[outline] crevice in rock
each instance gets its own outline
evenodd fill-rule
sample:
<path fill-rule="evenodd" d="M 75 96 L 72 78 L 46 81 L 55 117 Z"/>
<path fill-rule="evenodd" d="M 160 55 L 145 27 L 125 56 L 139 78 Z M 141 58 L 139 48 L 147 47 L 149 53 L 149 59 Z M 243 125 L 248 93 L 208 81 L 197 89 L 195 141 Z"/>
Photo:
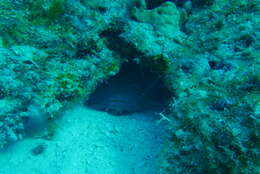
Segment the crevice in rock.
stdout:
<path fill-rule="evenodd" d="M 105 83 L 99 85 L 94 93 L 90 97 L 86 104 L 89 107 L 98 110 L 105 111 L 111 114 L 116 115 L 125 115 L 138 112 L 152 111 L 159 112 L 163 110 L 167 105 L 170 99 L 171 95 L 170 91 L 166 87 L 163 82 L 160 76 L 147 67 L 143 67 L 135 63 L 130 62 L 125 64 L 124 64 L 118 74 L 111 78 Z"/>

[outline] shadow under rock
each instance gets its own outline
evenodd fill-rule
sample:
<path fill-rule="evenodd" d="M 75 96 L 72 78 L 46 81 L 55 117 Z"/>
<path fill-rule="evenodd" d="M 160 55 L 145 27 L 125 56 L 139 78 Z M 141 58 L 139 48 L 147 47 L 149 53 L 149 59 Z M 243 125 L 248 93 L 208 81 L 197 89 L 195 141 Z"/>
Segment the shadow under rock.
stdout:
<path fill-rule="evenodd" d="M 140 65 L 133 63 L 128 63 L 123 65 L 119 73 L 105 82 L 99 85 L 95 91 L 90 97 L 85 105 L 93 109 L 107 112 L 113 115 L 125 115 L 138 112 L 152 111 L 159 112 L 163 110 L 167 105 L 170 99 L 171 95 L 169 91 L 165 86 L 160 76 L 156 73 L 152 71 L 148 68 L 142 67 Z"/>

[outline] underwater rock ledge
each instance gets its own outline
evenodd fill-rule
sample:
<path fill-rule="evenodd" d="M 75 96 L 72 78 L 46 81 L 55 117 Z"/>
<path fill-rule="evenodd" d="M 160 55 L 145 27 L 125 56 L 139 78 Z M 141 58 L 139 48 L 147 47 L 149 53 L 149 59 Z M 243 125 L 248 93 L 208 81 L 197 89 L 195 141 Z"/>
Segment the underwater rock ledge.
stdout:
<path fill-rule="evenodd" d="M 62 110 L 76 103 L 84 103 L 100 84 L 118 73 L 123 65 L 132 62 L 150 69 L 161 76 L 164 84 L 171 93 L 171 101 L 165 112 L 160 113 L 169 119 L 172 137 L 162 150 L 160 174 L 187 173 L 237 173 L 254 174 L 260 172 L 260 98 L 259 93 L 260 89 L 259 62 L 260 53 L 259 12 L 260 8 L 258 0 L 205 0 L 201 1 L 195 0 L 174 0 L 165 2 L 158 0 L 153 3 L 149 0 L 53 0 L 0 0 L 0 146 L 3 150 L 13 143 L 25 137 L 28 120 L 51 120 L 58 116 Z"/>

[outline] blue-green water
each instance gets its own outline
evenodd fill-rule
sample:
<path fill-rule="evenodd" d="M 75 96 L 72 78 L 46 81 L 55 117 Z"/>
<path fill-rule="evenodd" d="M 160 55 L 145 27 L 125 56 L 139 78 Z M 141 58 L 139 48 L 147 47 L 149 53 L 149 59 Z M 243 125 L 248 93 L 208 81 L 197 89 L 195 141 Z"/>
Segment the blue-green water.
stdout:
<path fill-rule="evenodd" d="M 260 173 L 260 94 L 260 54 L 259 50 L 260 28 L 260 5 L 259 0 L 92 0 L 0 0 L 0 174 L 14 174 L 18 173 L 39 174 L 44 173 L 59 174 L 167 174 L 255 174 Z"/>

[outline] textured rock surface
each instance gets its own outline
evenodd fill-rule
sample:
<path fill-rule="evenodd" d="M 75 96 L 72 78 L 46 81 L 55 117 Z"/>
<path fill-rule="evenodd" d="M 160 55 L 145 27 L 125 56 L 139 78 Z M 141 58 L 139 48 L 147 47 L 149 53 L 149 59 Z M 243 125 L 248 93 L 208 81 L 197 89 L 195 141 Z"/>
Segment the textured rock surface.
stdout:
<path fill-rule="evenodd" d="M 28 119 L 43 117 L 52 118 L 58 115 L 64 107 L 79 103 L 84 102 L 99 84 L 120 71 L 121 64 L 133 61 L 140 65 L 149 67 L 157 73 L 163 76 L 164 82 L 172 93 L 172 103 L 164 114 L 171 124 L 172 138 L 164 149 L 163 160 L 160 173 L 259 173 L 260 136 L 258 131 L 260 126 L 259 85 L 260 30 L 259 25 L 259 2 L 255 0 L 222 0 L 184 1 L 176 0 L 164 3 L 160 1 L 114 0 L 87 1 L 71 0 L 0 0 L 0 142 L 1 147 L 20 139 L 25 135 L 25 126 Z"/>
<path fill-rule="evenodd" d="M 176 7 L 174 3 L 170 2 L 166 2 L 157 8 L 151 10 L 145 9 L 139 9 L 135 8 L 132 13 L 136 20 L 143 23 L 147 23 L 153 26 L 158 30 L 163 33 L 167 35 L 173 35 L 177 32 L 179 31 L 179 24 L 180 16 L 179 12 Z"/>

